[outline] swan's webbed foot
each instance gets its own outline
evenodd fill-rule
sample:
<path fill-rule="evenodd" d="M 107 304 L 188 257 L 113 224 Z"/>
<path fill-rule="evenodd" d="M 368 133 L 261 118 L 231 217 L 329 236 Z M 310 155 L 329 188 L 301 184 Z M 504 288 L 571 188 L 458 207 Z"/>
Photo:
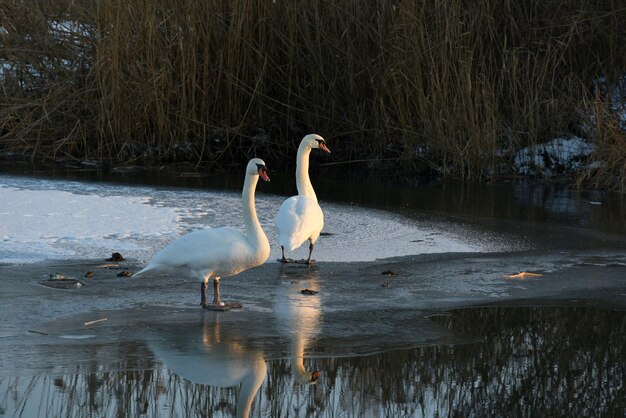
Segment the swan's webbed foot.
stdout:
<path fill-rule="evenodd" d="M 217 303 L 212 303 L 203 305 L 203 309 L 211 311 L 228 311 L 232 309 L 242 309 L 243 307 L 244 306 L 240 303 L 236 302 L 221 302 Z"/>
<path fill-rule="evenodd" d="M 305 260 L 299 260 L 298 263 L 307 264 L 305 265 L 311 266 L 317 262 L 315 260 L 311 258 L 314 247 L 314 243 L 311 241 L 310 240 L 309 250 L 309 254 L 307 259 Z"/>
<path fill-rule="evenodd" d="M 233 309 L 240 309 L 244 306 L 240 303 L 236 302 L 225 302 L 221 301 L 220 296 L 220 277 L 214 277 L 213 282 L 214 292 L 213 303 L 206 303 L 206 298 L 205 293 L 206 285 L 203 281 L 202 291 L 203 289 L 202 307 L 203 309 L 213 311 L 227 311 Z"/>

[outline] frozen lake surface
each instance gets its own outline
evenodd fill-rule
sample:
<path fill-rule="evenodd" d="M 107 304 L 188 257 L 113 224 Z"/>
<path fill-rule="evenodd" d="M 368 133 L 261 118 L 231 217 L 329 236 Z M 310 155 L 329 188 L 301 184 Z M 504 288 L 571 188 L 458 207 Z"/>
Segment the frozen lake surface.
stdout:
<path fill-rule="evenodd" d="M 27 263 L 64 259 L 100 259 L 114 251 L 144 262 L 167 243 L 185 233 L 202 228 L 225 226 L 243 228 L 240 194 L 216 191 L 170 189 L 52 180 L 31 179 L 22 177 L 0 176 L 0 262 Z M 469 228 L 448 223 L 420 222 L 391 212 L 321 201 L 325 214 L 325 235 L 321 237 L 315 250 L 315 257 L 321 260 L 350 262 L 426 253 L 500 251 L 512 246 L 496 234 L 480 233 Z M 273 221 L 284 196 L 264 194 L 261 183 L 257 191 L 256 205 L 259 218 L 273 248 L 270 261 L 280 257 Z M 308 246 L 304 245 L 292 255 L 297 258 L 306 258 Z"/>
<path fill-rule="evenodd" d="M 279 264 L 272 218 L 284 197 L 257 189 L 257 211 L 274 249 L 269 263 L 222 281 L 222 298 L 242 302 L 244 309 L 225 313 L 205 312 L 198 305 L 199 284 L 193 280 L 167 276 L 139 279 L 117 276 L 121 270 L 137 271 L 161 246 L 187 231 L 208 226 L 241 225 L 240 193 L 5 176 L 0 177 L 0 415 L 32 417 L 63 416 L 232 416 L 251 407 L 249 416 L 388 417 L 477 416 L 623 416 L 626 411 L 626 337 L 626 247 L 620 206 L 610 205 L 606 195 L 578 196 L 558 191 L 469 189 L 464 192 L 419 188 L 413 190 L 423 207 L 397 205 L 387 210 L 356 204 L 320 200 L 326 214 L 325 235 L 317 242 L 314 267 Z M 81 281 L 83 286 L 57 290 L 44 285 L 47 277 L 57 272 Z M 112 266 L 103 260 L 116 250 L 129 260 Z M 382 200 L 390 197 L 379 190 L 372 193 Z M 521 271 L 534 272 L 535 276 L 513 276 Z M 294 256 L 306 256 L 306 247 Z"/>

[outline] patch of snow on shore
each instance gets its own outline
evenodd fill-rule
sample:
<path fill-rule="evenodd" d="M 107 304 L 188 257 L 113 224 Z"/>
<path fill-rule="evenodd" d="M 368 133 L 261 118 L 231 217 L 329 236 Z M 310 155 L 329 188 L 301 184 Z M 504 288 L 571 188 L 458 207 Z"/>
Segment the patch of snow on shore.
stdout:
<path fill-rule="evenodd" d="M 584 166 L 588 157 L 594 150 L 594 146 L 586 142 L 581 138 L 573 136 L 554 139 L 546 143 L 527 147 L 517 152 L 515 156 L 514 163 L 515 170 L 518 174 L 525 175 L 541 175 L 549 177 L 558 174 L 562 174 L 574 171 Z"/>

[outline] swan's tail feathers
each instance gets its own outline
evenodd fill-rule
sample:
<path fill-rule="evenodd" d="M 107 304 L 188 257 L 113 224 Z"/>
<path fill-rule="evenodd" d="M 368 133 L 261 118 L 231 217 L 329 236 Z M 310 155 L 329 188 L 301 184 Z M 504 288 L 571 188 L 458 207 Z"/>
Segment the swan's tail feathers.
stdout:
<path fill-rule="evenodd" d="M 133 274 L 132 277 L 145 277 L 147 274 L 148 276 L 150 272 L 155 269 L 155 266 L 153 265 L 149 265 L 147 266 L 141 270 Z"/>

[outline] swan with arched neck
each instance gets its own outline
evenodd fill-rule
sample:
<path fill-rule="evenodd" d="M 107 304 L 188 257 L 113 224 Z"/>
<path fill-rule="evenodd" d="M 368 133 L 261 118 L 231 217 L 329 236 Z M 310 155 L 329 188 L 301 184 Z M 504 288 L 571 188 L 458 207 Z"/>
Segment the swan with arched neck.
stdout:
<path fill-rule="evenodd" d="M 152 274 L 166 273 L 195 278 L 201 281 L 201 305 L 206 309 L 226 310 L 235 307 L 242 307 L 237 303 L 225 303 L 220 300 L 220 278 L 233 276 L 241 272 L 262 265 L 270 255 L 269 242 L 258 220 L 255 205 L 255 190 L 259 177 L 268 182 L 269 179 L 265 162 L 257 157 L 249 161 L 246 168 L 242 196 L 245 232 L 229 227 L 209 228 L 189 233 L 172 242 L 153 256 L 149 264 L 139 272 L 135 273 L 134 277 Z M 210 279 L 213 279 L 214 296 L 212 305 L 206 302 L 206 287 Z"/>

